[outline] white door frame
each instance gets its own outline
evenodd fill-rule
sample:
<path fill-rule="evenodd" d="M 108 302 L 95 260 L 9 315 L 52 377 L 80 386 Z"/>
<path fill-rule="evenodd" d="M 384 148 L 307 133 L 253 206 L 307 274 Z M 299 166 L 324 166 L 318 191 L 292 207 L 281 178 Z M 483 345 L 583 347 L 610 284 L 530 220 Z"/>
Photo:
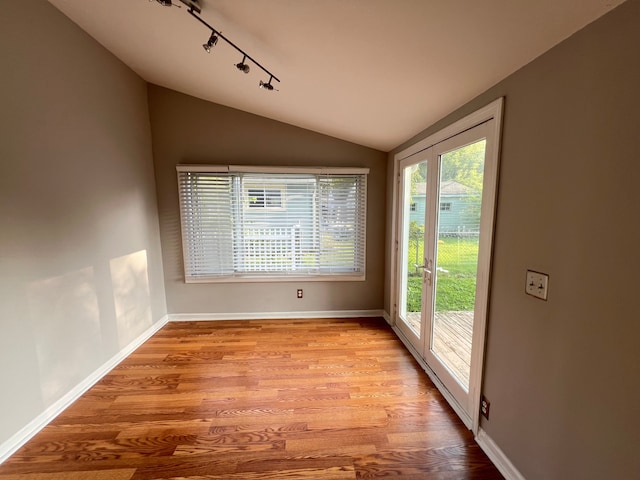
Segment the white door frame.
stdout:
<path fill-rule="evenodd" d="M 399 164 L 401 160 L 427 149 L 443 141 L 489 120 L 494 120 L 491 134 L 494 148 L 487 152 L 487 165 L 491 170 L 485 172 L 485 181 L 497 182 L 501 132 L 504 98 L 499 98 L 488 105 L 416 143 L 394 155 L 392 203 L 392 239 L 390 291 L 390 318 L 395 331 L 401 333 L 394 324 L 398 314 L 397 298 L 399 294 L 397 272 L 399 249 L 399 197 L 400 173 Z M 474 320 L 474 335 L 484 340 L 478 342 L 477 348 L 473 349 L 472 368 L 470 374 L 470 388 L 469 395 L 471 404 L 478 408 L 471 408 L 471 418 L 466 414 L 464 410 L 446 390 L 435 374 L 420 357 L 418 360 L 444 396 L 461 418 L 467 427 L 476 435 L 479 429 L 480 415 L 479 409 L 481 393 L 486 330 L 489 278 L 477 279 L 486 285 L 480 308 Z M 482 216 L 493 222 L 495 215 L 495 207 L 497 192 L 497 183 L 485 183 L 484 189 L 492 194 L 485 205 L 483 198 Z M 486 234 L 483 251 L 486 256 L 492 253 L 493 229 Z M 411 349 L 415 356 L 416 352 Z"/>

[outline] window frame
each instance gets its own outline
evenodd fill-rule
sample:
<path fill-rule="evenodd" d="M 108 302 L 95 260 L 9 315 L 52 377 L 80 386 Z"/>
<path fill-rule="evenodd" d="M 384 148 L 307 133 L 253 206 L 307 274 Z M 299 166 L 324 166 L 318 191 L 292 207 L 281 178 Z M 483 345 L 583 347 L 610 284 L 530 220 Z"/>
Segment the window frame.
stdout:
<path fill-rule="evenodd" d="M 368 200 L 367 179 L 370 168 L 346 167 L 325 168 L 321 167 L 263 167 L 228 165 L 180 165 L 176 166 L 178 182 L 178 193 L 183 259 L 183 276 L 185 283 L 231 283 L 311 281 L 366 281 L 367 206 Z M 299 273 L 294 270 L 279 271 L 275 273 L 267 272 L 239 272 L 234 269 L 233 273 L 226 275 L 214 273 L 208 276 L 190 276 L 187 271 L 188 255 L 186 244 L 188 240 L 185 234 L 185 222 L 181 194 L 180 176 L 181 172 L 209 173 L 231 175 L 254 174 L 264 174 L 301 175 L 307 174 L 320 176 L 327 175 L 362 175 L 360 199 L 362 210 L 359 216 L 362 223 L 360 235 L 363 239 L 358 241 L 358 235 L 353 239 L 360 244 L 354 249 L 359 249 L 362 260 L 362 271 L 350 272 L 333 272 L 320 270 L 313 273 Z M 282 207 L 251 207 L 247 204 L 240 206 L 242 211 L 253 210 L 257 211 L 286 210 L 286 203 L 287 193 L 286 182 L 273 184 L 273 189 L 281 190 Z M 242 196 L 246 194 L 249 188 L 243 188 Z M 320 234 L 321 230 L 317 230 L 314 234 Z M 359 262 L 353 266 L 359 266 Z"/>

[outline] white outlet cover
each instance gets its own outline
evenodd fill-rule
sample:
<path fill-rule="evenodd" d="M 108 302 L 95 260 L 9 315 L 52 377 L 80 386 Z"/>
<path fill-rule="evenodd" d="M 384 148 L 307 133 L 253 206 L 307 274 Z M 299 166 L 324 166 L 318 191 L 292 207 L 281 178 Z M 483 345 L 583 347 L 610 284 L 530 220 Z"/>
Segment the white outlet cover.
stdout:
<path fill-rule="evenodd" d="M 525 291 L 527 294 L 543 300 L 547 300 L 548 294 L 549 275 L 535 271 L 527 270 L 526 278 Z"/>

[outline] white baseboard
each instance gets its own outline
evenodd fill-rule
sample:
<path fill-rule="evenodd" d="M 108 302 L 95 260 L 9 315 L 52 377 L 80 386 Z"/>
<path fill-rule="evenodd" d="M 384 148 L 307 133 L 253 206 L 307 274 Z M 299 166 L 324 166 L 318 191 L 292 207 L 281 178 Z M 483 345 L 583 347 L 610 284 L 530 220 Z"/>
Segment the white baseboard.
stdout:
<path fill-rule="evenodd" d="M 504 453 L 484 430 L 480 428 L 476 437 L 476 441 L 478 444 L 500 472 L 507 480 L 526 480 L 524 476 L 519 472 Z"/>
<path fill-rule="evenodd" d="M 167 314 L 123 349 L 111 358 L 66 394 L 50 406 L 11 437 L 0 445 L 0 465 L 6 460 L 83 394 L 148 339 L 167 323 L 169 319 Z"/>
<path fill-rule="evenodd" d="M 383 311 L 383 317 L 388 324 L 391 325 L 392 325 L 392 322 L 391 317 L 389 313 L 385 311 Z"/>
<path fill-rule="evenodd" d="M 286 312 L 260 312 L 238 313 L 209 313 L 187 314 L 169 314 L 169 321 L 173 322 L 182 321 L 209 321 L 232 320 L 257 320 L 280 319 L 301 319 L 324 318 L 347 318 L 370 317 L 384 317 L 384 310 L 335 310 L 333 311 L 308 311 Z"/>

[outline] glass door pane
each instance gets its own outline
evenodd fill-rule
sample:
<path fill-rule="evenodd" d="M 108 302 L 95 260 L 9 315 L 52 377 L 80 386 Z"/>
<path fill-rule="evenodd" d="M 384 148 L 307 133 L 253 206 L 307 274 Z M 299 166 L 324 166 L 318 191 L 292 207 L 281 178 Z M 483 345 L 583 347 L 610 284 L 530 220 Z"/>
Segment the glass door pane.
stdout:
<path fill-rule="evenodd" d="M 486 140 L 481 140 L 441 155 L 438 188 L 437 224 L 434 270 L 434 310 L 430 349 L 447 368 L 465 390 L 469 390 L 469 383 L 478 262 L 481 208 Z"/>
<path fill-rule="evenodd" d="M 423 274 L 424 268 L 425 226 L 427 194 L 427 161 L 404 166 L 401 173 L 402 187 L 402 215 L 400 255 L 400 263 L 401 280 L 400 293 L 399 316 L 409 333 L 408 337 L 417 349 L 421 351 L 425 342 L 418 342 L 422 336 L 424 314 L 422 309 L 425 284 Z"/>

